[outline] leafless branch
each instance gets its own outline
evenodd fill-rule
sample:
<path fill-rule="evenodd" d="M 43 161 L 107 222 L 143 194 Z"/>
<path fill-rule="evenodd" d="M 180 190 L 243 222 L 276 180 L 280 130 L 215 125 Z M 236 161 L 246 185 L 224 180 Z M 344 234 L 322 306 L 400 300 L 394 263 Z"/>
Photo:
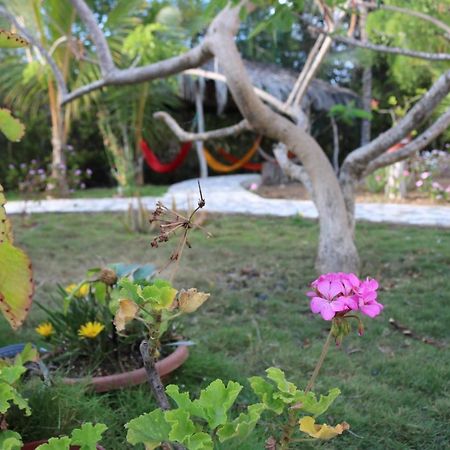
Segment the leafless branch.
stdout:
<path fill-rule="evenodd" d="M 286 114 L 295 120 L 297 119 L 297 114 L 291 108 L 287 107 L 279 100 L 275 97 L 261 89 L 254 87 L 254 90 L 257 96 L 280 112 Z M 225 76 L 221 74 L 216 72 L 208 71 L 201 69 L 188 69 L 183 72 L 184 74 L 198 76 L 227 83 L 227 80 Z"/>
<path fill-rule="evenodd" d="M 403 8 L 397 6 L 384 4 L 379 4 L 376 2 L 364 2 L 358 1 L 358 4 L 362 4 L 371 9 L 381 9 L 390 11 L 397 12 L 416 17 L 429 22 L 433 24 L 437 27 L 446 32 L 446 38 L 450 40 L 450 26 L 435 17 L 422 12 L 411 9 Z"/>
<path fill-rule="evenodd" d="M 112 57 L 109 47 L 104 34 L 100 28 L 94 15 L 90 9 L 84 1 L 85 0 L 70 0 L 77 12 L 80 18 L 85 24 L 92 39 L 95 45 L 97 54 L 100 64 L 102 75 L 105 78 L 116 69 Z"/>
<path fill-rule="evenodd" d="M 0 15 L 13 24 L 23 37 L 25 37 L 33 46 L 37 48 L 43 57 L 47 62 L 54 75 L 61 96 L 63 97 L 67 92 L 67 87 L 63 76 L 55 62 L 51 56 L 47 51 L 41 44 L 38 39 L 28 32 L 28 30 L 24 27 L 16 20 L 15 16 L 8 11 L 2 6 L 0 6 Z"/>
<path fill-rule="evenodd" d="M 308 28 L 315 32 L 328 36 L 335 41 L 343 43 L 352 46 L 363 48 L 370 50 L 384 53 L 388 53 L 411 57 L 421 59 L 436 61 L 446 61 L 450 60 L 450 54 L 446 53 L 434 53 L 418 51 L 403 48 L 374 44 L 370 42 L 363 42 L 357 39 L 332 33 L 320 27 L 313 24 L 307 19 L 300 15 L 299 18 L 308 25 Z"/>
<path fill-rule="evenodd" d="M 86 85 L 73 91 L 64 97 L 63 103 L 68 103 L 79 97 L 102 87 L 113 85 L 124 85 L 131 84 L 163 78 L 179 73 L 189 68 L 196 67 L 202 64 L 212 57 L 211 53 L 209 52 L 207 42 L 205 42 L 181 55 L 164 60 L 145 66 L 120 70 L 116 69 L 105 78 Z"/>
<path fill-rule="evenodd" d="M 374 140 L 350 153 L 346 158 L 341 168 L 341 175 L 352 172 L 357 175 L 361 175 L 365 170 L 366 166 L 373 160 L 385 152 L 387 148 L 395 144 L 429 118 L 437 106 L 447 95 L 450 91 L 450 70 L 447 70 L 433 85 L 428 91 L 402 119 L 393 127 L 380 135 Z"/>
<path fill-rule="evenodd" d="M 196 133 L 188 132 L 182 129 L 175 120 L 175 119 L 165 112 L 156 112 L 153 116 L 157 119 L 163 120 L 181 142 L 196 141 L 204 141 L 212 139 L 217 139 L 229 136 L 234 136 L 245 131 L 252 130 L 247 120 L 243 120 L 236 125 L 200 133 Z"/>
<path fill-rule="evenodd" d="M 450 125 L 450 108 L 445 113 L 438 118 L 429 128 L 409 143 L 399 150 L 391 153 L 384 153 L 374 160 L 370 162 L 365 171 L 363 176 L 366 176 L 378 169 L 395 163 L 402 160 L 409 158 L 422 149 L 447 129 Z"/>

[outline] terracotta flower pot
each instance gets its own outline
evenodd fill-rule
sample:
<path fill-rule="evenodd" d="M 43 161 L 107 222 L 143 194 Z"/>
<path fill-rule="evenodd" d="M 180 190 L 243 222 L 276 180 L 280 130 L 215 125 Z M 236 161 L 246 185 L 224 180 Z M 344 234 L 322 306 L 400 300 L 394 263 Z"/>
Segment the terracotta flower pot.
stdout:
<path fill-rule="evenodd" d="M 71 385 L 81 382 L 87 382 L 92 386 L 96 392 L 105 392 L 145 383 L 147 379 L 145 368 L 141 368 L 126 372 L 105 376 L 101 376 L 89 378 L 63 378 L 63 383 Z M 175 351 L 168 356 L 158 361 L 156 365 L 159 374 L 161 378 L 168 375 L 177 369 L 185 362 L 189 355 L 188 347 L 180 345 Z"/>
<path fill-rule="evenodd" d="M 35 450 L 39 445 L 44 444 L 48 442 L 48 440 L 41 440 L 39 441 L 34 441 L 29 443 L 25 443 L 22 448 L 22 450 Z M 78 446 L 70 446 L 70 450 L 79 450 L 80 447 Z M 97 450 L 105 450 L 104 448 L 98 445 L 96 446 Z"/>

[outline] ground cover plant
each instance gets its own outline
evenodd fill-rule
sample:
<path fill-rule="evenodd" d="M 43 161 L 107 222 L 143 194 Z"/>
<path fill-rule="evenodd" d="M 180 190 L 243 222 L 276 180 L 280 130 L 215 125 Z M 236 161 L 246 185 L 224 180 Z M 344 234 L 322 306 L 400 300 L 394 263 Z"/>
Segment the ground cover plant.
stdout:
<path fill-rule="evenodd" d="M 450 370 L 446 349 L 438 346 L 447 339 L 446 325 L 450 317 L 442 305 L 445 300 L 445 271 L 450 259 L 450 236 L 441 230 L 362 225 L 358 229 L 357 240 L 364 256 L 362 274 L 372 274 L 382 282 L 381 298 L 386 307 L 385 313 L 376 321 L 370 323 L 363 340 L 354 335 L 345 341 L 340 349 L 331 351 L 317 386 L 318 391 L 326 392 L 330 386 L 339 386 L 343 392 L 324 421 L 335 424 L 344 417 L 358 437 L 347 435 L 329 445 L 333 448 L 442 448 L 449 438 L 446 423 L 449 413 L 448 382 Z M 207 227 L 216 237 L 201 243 L 194 234 L 191 241 L 195 249 L 180 266 L 179 284 L 188 283 L 211 293 L 214 300 L 204 304 L 204 313 L 183 319 L 184 327 L 198 344 L 186 366 L 172 382 L 184 385 L 181 390 L 196 393 L 216 378 L 238 381 L 247 387 L 246 376 L 262 375 L 268 366 L 281 366 L 289 379 L 300 385 L 312 370 L 327 330 L 326 324 L 313 319 L 305 294 L 310 281 L 315 278 L 312 260 L 316 231 L 315 224 L 297 219 L 284 219 L 233 217 L 213 217 Z M 28 251 L 35 262 L 38 300 L 50 303 L 55 281 L 65 283 L 82 276 L 86 267 L 95 266 L 124 254 L 134 262 L 153 262 L 162 266 L 171 250 L 162 248 L 156 253 L 143 251 L 150 238 L 124 233 L 117 215 L 98 215 L 46 215 L 33 217 L 34 227 L 23 229 L 17 219 L 15 225 L 20 245 Z M 22 420 L 13 421 L 28 439 L 50 434 L 67 433 L 84 421 L 105 422 L 109 427 L 102 442 L 107 448 L 125 448 L 123 425 L 133 417 L 153 409 L 147 386 L 97 398 L 73 388 L 59 386 L 50 390 L 39 384 L 39 389 L 29 388 L 31 408 L 42 412 Z M 260 448 L 272 425 L 263 423 L 241 448 Z M 34 336 L 33 328 L 41 319 L 39 311 L 34 308 L 23 339 Z M 418 339 L 403 334 L 388 323 L 391 317 L 399 324 L 406 325 Z M 239 412 L 256 399 L 247 393 L 239 402 L 235 412 Z M 17 336 L 1 332 L 1 344 L 17 341 Z M 300 266 L 290 251 L 294 248 L 304 256 Z M 66 259 L 62 250 L 71 250 L 71 259 Z M 427 343 L 420 341 L 421 337 L 435 340 Z M 272 236 L 264 241 L 260 236 Z M 2 332 L 8 326 L 2 323 Z"/>

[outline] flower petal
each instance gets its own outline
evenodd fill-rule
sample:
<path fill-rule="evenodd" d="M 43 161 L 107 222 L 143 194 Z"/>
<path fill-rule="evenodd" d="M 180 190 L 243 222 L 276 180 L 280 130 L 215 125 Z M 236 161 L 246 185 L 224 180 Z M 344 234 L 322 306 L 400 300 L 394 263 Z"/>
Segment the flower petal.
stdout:
<path fill-rule="evenodd" d="M 310 307 L 313 313 L 318 313 L 322 310 L 323 306 L 323 305 L 328 303 L 328 301 L 320 297 L 313 297 L 310 303 Z"/>

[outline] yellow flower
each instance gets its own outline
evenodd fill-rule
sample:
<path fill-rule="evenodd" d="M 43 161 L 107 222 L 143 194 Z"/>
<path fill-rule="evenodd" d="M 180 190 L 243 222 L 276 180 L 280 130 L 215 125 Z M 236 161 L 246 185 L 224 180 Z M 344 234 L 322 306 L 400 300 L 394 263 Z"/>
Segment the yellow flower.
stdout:
<path fill-rule="evenodd" d="M 78 290 L 74 293 L 78 285 L 73 283 L 66 286 L 65 290 L 69 295 L 73 293 L 76 297 L 80 298 L 85 297 L 89 294 L 89 284 L 87 283 L 82 284 Z"/>
<path fill-rule="evenodd" d="M 333 438 L 341 434 L 346 430 L 347 430 L 351 427 L 345 422 L 344 422 L 333 427 L 325 424 L 321 425 L 316 425 L 314 417 L 306 416 L 299 419 L 300 430 L 308 434 L 312 437 L 317 439 L 328 440 Z"/>
<path fill-rule="evenodd" d="M 105 327 L 104 325 L 98 322 L 94 321 L 95 322 L 87 322 L 86 324 L 82 325 L 78 331 L 78 335 L 81 337 L 88 338 L 92 339 L 98 336 L 98 335 Z"/>
<path fill-rule="evenodd" d="M 54 329 L 52 324 L 50 322 L 40 323 L 39 325 L 35 330 L 38 334 L 44 337 L 48 337 L 54 333 Z"/>

